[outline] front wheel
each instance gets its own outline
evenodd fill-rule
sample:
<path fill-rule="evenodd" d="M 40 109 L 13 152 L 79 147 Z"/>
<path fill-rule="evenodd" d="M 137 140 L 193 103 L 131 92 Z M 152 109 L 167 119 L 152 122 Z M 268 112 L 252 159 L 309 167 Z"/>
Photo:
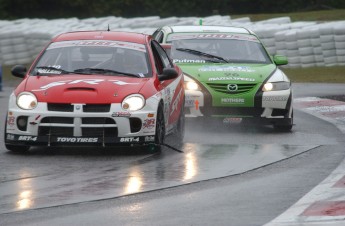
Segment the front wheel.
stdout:
<path fill-rule="evenodd" d="M 161 106 L 159 106 L 157 113 L 156 123 L 156 127 L 155 138 L 156 151 L 161 151 L 161 144 L 163 144 L 165 140 L 165 122 L 164 117 L 163 110 Z"/>
<path fill-rule="evenodd" d="M 274 125 L 274 129 L 277 131 L 284 132 L 290 132 L 292 130 L 293 124 L 293 113 L 292 111 L 291 118 L 288 123 L 284 124 L 280 124 Z"/>
<path fill-rule="evenodd" d="M 185 117 L 184 108 L 181 108 L 181 110 L 179 118 L 177 123 L 176 128 L 174 132 L 174 137 L 179 146 L 181 146 L 182 145 L 185 133 Z"/>

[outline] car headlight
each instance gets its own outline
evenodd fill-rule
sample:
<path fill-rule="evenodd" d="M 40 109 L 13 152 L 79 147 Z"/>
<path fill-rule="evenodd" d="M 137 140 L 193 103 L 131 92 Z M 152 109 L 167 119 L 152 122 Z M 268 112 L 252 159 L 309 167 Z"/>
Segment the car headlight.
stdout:
<path fill-rule="evenodd" d="M 131 111 L 135 111 L 139 110 L 143 108 L 145 104 L 145 100 L 143 96 L 139 94 L 133 94 L 128 96 L 123 100 L 121 105 L 124 110 Z"/>
<path fill-rule="evenodd" d="M 199 85 L 194 81 L 189 81 L 185 82 L 185 89 L 187 90 L 191 90 L 195 91 L 196 90 L 200 90 Z"/>
<path fill-rule="evenodd" d="M 185 73 L 184 75 L 184 89 L 187 90 L 188 90 L 194 91 L 199 90 L 200 92 L 201 88 L 196 81 L 189 76 L 188 77 Z"/>
<path fill-rule="evenodd" d="M 31 110 L 36 108 L 37 106 L 37 99 L 35 95 L 29 92 L 23 92 L 19 94 L 17 98 L 17 106 L 21 108 L 22 109 L 27 110 Z"/>
<path fill-rule="evenodd" d="M 290 82 L 269 82 L 265 84 L 264 85 L 262 89 L 262 91 L 266 92 L 267 91 L 271 91 L 286 90 L 290 88 Z"/>

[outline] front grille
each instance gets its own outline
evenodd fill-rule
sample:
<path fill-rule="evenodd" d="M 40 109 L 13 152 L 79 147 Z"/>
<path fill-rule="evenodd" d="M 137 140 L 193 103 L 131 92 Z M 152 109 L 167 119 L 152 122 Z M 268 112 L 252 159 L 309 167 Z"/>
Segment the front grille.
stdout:
<path fill-rule="evenodd" d="M 83 112 L 91 113 L 104 112 L 109 112 L 110 110 L 111 105 L 109 104 L 84 104 L 83 107 Z M 73 112 L 74 110 L 74 105 L 69 103 L 70 104 L 53 103 L 49 103 L 47 104 L 48 108 L 48 111 L 68 112 Z"/>
<path fill-rule="evenodd" d="M 82 124 L 116 124 L 114 120 L 115 119 L 103 117 L 85 117 L 87 118 L 82 118 Z"/>
<path fill-rule="evenodd" d="M 109 112 L 110 110 L 110 104 L 85 104 L 87 105 L 83 105 L 83 112 Z"/>
<path fill-rule="evenodd" d="M 239 94 L 251 91 L 254 87 L 255 89 L 256 84 L 254 83 L 240 84 L 236 84 L 237 86 L 237 90 L 229 91 L 228 86 L 229 84 L 211 83 L 206 83 L 210 88 L 217 92 L 228 94 Z"/>
<path fill-rule="evenodd" d="M 52 123 L 69 124 L 73 124 L 73 122 L 74 118 L 70 117 L 46 117 L 41 120 L 41 123 Z"/>
<path fill-rule="evenodd" d="M 47 104 L 48 108 L 48 111 L 52 111 L 65 112 L 73 112 L 74 106 L 70 104 L 59 104 L 53 103 L 49 103 Z"/>
<path fill-rule="evenodd" d="M 81 118 L 65 117 L 46 117 L 41 120 L 38 129 L 38 136 L 62 136 L 66 137 L 70 136 L 99 137 L 118 137 L 118 130 L 116 122 L 113 118 L 101 117 L 85 117 Z"/>

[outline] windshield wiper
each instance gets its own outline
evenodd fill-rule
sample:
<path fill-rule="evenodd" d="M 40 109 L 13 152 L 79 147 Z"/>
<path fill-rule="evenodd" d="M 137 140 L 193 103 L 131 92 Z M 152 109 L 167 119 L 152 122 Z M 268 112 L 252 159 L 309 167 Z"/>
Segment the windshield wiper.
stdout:
<path fill-rule="evenodd" d="M 124 72 L 122 72 L 114 70 L 109 69 L 95 68 L 81 68 L 83 69 L 78 69 L 74 70 L 74 73 L 100 73 L 107 74 L 105 73 L 119 74 L 129 76 L 136 77 L 140 77 L 140 75 Z"/>
<path fill-rule="evenodd" d="M 62 69 L 50 66 L 39 66 L 35 68 L 38 69 L 36 74 L 38 75 L 43 74 L 70 74 L 75 72 L 73 72 Z M 41 72 L 39 71 L 39 69 L 43 69 L 45 71 Z"/>
<path fill-rule="evenodd" d="M 228 61 L 222 57 L 218 56 L 203 52 L 196 50 L 185 48 L 176 48 L 176 50 L 190 53 L 195 55 L 204 56 L 210 58 L 212 58 L 220 60 L 226 63 L 228 63 Z"/>

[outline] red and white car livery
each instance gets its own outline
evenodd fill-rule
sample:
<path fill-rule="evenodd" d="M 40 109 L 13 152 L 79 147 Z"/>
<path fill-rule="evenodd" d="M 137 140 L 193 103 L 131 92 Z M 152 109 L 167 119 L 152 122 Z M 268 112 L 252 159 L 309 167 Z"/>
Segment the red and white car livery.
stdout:
<path fill-rule="evenodd" d="M 94 146 L 162 144 L 166 135 L 174 132 L 179 139 L 183 139 L 184 127 L 184 114 L 183 110 L 184 100 L 183 78 L 181 69 L 173 64 L 161 46 L 148 35 L 124 32 L 100 31 L 74 32 L 62 34 L 54 38 L 41 53 L 28 71 L 24 66 L 18 65 L 12 68 L 12 75 L 24 78 L 10 96 L 5 133 L 5 145 L 9 151 L 25 152 L 32 146 Z"/>

